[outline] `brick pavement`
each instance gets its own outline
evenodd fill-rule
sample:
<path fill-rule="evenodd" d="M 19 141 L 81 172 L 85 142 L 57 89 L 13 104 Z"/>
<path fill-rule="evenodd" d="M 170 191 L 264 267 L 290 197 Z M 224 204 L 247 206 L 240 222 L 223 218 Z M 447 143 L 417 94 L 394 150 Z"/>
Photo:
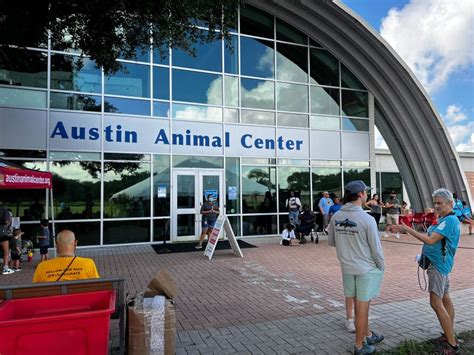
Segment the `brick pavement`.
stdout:
<path fill-rule="evenodd" d="M 259 244 L 259 248 L 243 249 L 244 258 L 237 258 L 229 251 L 218 251 L 210 262 L 199 252 L 158 255 L 147 245 L 126 246 L 110 248 L 80 249 L 77 254 L 94 258 L 102 276 L 123 276 L 126 280 L 126 292 L 133 294 L 144 290 L 149 281 L 160 268 L 167 268 L 173 276 L 179 289 L 176 305 L 178 338 L 177 353 L 275 353 L 346 353 L 354 337 L 343 330 L 344 301 L 340 271 L 334 248 L 329 247 L 326 242 L 290 247 L 279 246 L 277 238 L 247 241 Z M 427 293 L 419 290 L 414 259 L 421 245 L 406 235 L 399 240 L 383 239 L 387 267 L 381 296 L 373 302 L 372 323 L 374 327 L 390 335 L 385 343 L 384 348 L 393 346 L 405 338 L 425 339 L 436 335 L 438 328 L 434 313 L 429 308 Z M 451 280 L 451 287 L 457 313 L 456 324 L 458 330 L 474 329 L 474 294 L 472 270 L 474 270 L 474 237 L 463 236 Z M 29 283 L 34 269 L 34 263 L 23 263 L 24 272 L 0 276 L 0 284 Z"/>

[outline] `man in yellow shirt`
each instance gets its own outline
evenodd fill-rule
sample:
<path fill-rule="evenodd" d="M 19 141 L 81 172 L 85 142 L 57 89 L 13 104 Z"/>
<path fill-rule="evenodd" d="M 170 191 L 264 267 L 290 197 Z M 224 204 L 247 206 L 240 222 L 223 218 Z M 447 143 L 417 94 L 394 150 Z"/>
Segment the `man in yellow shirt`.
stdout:
<path fill-rule="evenodd" d="M 77 241 L 73 232 L 69 230 L 64 230 L 59 233 L 56 239 L 57 258 L 41 262 L 37 267 L 33 279 L 33 283 L 40 282 L 47 282 L 68 281 L 85 279 L 100 278 L 95 264 L 93 260 L 89 258 L 84 258 L 75 256 L 75 252 L 77 245 Z"/>

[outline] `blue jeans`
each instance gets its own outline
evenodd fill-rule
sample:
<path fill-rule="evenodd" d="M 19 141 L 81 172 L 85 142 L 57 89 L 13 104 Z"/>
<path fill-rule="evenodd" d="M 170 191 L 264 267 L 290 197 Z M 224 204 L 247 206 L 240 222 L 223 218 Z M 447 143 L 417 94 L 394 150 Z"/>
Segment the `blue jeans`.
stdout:
<path fill-rule="evenodd" d="M 299 212 L 298 210 L 292 211 L 290 209 L 289 214 L 289 222 L 293 225 L 295 226 L 299 224 Z"/>

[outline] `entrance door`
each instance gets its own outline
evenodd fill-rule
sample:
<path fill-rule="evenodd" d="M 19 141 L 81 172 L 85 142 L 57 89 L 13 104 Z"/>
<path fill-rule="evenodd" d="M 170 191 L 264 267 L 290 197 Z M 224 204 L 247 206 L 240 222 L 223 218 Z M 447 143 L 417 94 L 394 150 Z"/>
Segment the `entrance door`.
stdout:
<path fill-rule="evenodd" d="M 220 211 L 223 211 L 224 206 L 223 185 L 223 171 L 204 169 L 200 170 L 196 169 L 188 170 L 177 169 L 173 171 L 173 184 L 174 188 L 173 201 L 173 223 L 172 238 L 173 242 L 194 241 L 198 240 L 201 230 L 201 218 L 200 209 L 208 194 L 213 194 L 219 206 Z"/>

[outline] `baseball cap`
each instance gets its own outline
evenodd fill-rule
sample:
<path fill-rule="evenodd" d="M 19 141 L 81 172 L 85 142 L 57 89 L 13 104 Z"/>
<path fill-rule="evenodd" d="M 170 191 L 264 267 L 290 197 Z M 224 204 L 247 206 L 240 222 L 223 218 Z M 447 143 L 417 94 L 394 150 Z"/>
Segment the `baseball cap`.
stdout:
<path fill-rule="evenodd" d="M 357 181 L 352 181 L 348 183 L 345 187 L 345 191 L 352 194 L 356 194 L 362 191 L 366 190 L 370 190 L 370 188 L 366 186 L 364 182 L 360 180 L 355 180 Z"/>

